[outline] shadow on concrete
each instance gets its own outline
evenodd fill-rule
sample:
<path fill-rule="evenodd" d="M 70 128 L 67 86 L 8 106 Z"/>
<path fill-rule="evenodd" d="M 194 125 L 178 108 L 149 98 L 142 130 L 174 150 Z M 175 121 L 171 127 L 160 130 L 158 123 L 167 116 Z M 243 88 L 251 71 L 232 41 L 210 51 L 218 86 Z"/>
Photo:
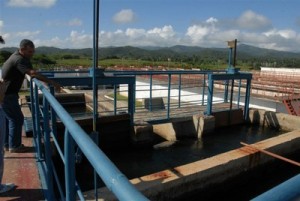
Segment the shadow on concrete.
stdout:
<path fill-rule="evenodd" d="M 266 123 L 267 125 L 267 126 L 271 128 L 280 129 L 280 125 L 275 113 L 275 112 L 266 111 L 264 116 L 263 125 L 264 127 Z"/>
<path fill-rule="evenodd" d="M 0 194 L 0 200 L 10 201 L 36 201 L 45 200 L 42 189 L 20 189 L 16 188 L 19 186 L 16 186 L 15 189 L 10 191 L 6 193 Z"/>

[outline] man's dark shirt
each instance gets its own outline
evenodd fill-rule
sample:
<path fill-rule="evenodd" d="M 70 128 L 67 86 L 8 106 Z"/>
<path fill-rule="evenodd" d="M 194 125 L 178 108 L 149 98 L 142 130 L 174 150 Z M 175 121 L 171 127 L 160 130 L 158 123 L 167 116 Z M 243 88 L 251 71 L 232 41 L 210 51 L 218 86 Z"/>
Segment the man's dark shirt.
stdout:
<path fill-rule="evenodd" d="M 13 53 L 3 65 L 2 70 L 2 77 L 5 82 L 7 89 L 5 94 L 16 94 L 19 92 L 25 77 L 25 73 L 29 70 L 32 69 L 32 65 L 29 59 L 26 58 L 21 55 L 18 50 L 17 51 Z"/>

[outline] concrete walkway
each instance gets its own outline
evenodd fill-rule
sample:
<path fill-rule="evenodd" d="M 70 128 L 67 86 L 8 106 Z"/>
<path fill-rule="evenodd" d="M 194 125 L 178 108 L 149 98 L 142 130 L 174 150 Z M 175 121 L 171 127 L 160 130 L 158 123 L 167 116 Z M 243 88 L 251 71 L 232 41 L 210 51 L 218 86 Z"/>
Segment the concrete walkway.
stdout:
<path fill-rule="evenodd" d="M 4 172 L 3 183 L 13 183 L 17 186 L 14 190 L 0 195 L 0 201 L 32 201 L 45 200 L 44 197 L 37 166 L 37 159 L 35 155 L 35 150 L 33 146 L 32 139 L 31 137 L 27 137 L 23 134 L 22 141 L 24 145 L 30 147 L 26 153 L 12 153 L 6 152 L 4 162 Z"/>

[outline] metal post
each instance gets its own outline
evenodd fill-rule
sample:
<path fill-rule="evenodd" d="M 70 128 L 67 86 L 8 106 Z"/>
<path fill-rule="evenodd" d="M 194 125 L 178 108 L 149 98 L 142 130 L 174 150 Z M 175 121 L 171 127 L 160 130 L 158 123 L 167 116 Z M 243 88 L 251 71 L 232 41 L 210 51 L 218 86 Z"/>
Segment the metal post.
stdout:
<path fill-rule="evenodd" d="M 170 119 L 170 101 L 171 97 L 170 99 L 171 93 L 171 75 L 169 72 L 168 77 L 168 92 L 167 103 L 168 101 L 167 110 L 167 119 Z"/>
<path fill-rule="evenodd" d="M 49 105 L 47 100 L 44 95 L 43 98 L 43 107 L 44 133 L 45 151 L 45 158 L 47 170 L 47 178 L 48 196 L 49 200 L 54 200 L 53 181 L 53 177 L 52 162 L 52 154 L 50 142 L 50 137 L 49 118 Z"/>
<path fill-rule="evenodd" d="M 212 110 L 213 94 L 213 88 L 214 82 L 212 78 L 212 74 L 209 74 L 208 77 L 209 81 L 208 90 L 207 107 L 207 112 L 206 110 L 207 115 L 211 115 L 212 114 Z"/>
<path fill-rule="evenodd" d="M 179 74 L 179 82 L 178 91 L 179 89 L 178 94 L 178 106 L 180 109 L 181 105 L 181 80 L 182 82 L 181 78 L 181 74 Z"/>
<path fill-rule="evenodd" d="M 96 142 L 97 146 L 99 142 L 98 136 L 99 137 L 97 132 L 96 130 L 97 126 L 98 112 L 98 86 L 96 82 L 96 70 L 98 67 L 98 49 L 99 29 L 99 1 L 101 0 L 94 0 L 94 11 L 93 15 L 94 19 L 93 20 L 94 24 L 93 29 L 93 75 L 93 131 L 96 135 Z M 94 169 L 94 187 L 95 199 L 98 200 L 98 177 L 96 172 Z"/>
<path fill-rule="evenodd" d="M 71 201 L 75 200 L 76 196 L 75 197 L 76 192 L 75 187 L 75 158 L 74 145 L 74 141 L 72 137 L 69 133 L 67 129 L 65 129 L 64 139 L 65 138 L 64 143 L 64 147 L 65 167 L 65 178 L 66 188 L 66 201 Z"/>
<path fill-rule="evenodd" d="M 149 94 L 150 92 L 149 97 L 150 95 L 149 100 L 149 110 L 152 111 L 152 94 L 153 80 L 153 75 L 151 72 L 150 77 L 150 87 L 149 91 L 150 89 Z"/>
<path fill-rule="evenodd" d="M 37 85 L 35 85 L 34 90 L 35 112 L 35 124 L 37 136 L 37 148 L 38 156 L 38 160 L 42 160 L 43 156 L 42 157 L 41 146 L 41 135 L 40 120 L 40 116 L 39 99 L 38 89 Z"/>
<path fill-rule="evenodd" d="M 135 93 L 133 92 L 135 92 L 134 88 L 135 90 L 135 85 L 136 84 L 132 83 L 128 85 L 128 113 L 130 114 L 131 124 L 132 126 L 134 123 L 134 116 L 135 100 Z"/>
<path fill-rule="evenodd" d="M 237 46 L 237 39 L 235 39 L 234 42 L 234 53 L 233 58 L 234 56 L 233 61 L 233 66 L 236 67 L 236 54 L 237 50 L 236 52 Z"/>
<path fill-rule="evenodd" d="M 244 120 L 248 120 L 249 116 L 248 113 L 249 115 L 249 111 L 250 95 L 251 79 L 247 79 L 246 93 L 244 109 Z"/>
<path fill-rule="evenodd" d="M 238 94 L 237 100 L 238 98 L 237 103 L 237 108 L 239 108 L 240 104 L 240 99 L 241 85 L 241 78 L 239 81 Z"/>
<path fill-rule="evenodd" d="M 57 130 L 56 117 L 56 113 L 52 107 L 51 108 L 51 116 L 52 128 L 52 132 L 55 137 L 57 137 Z M 50 89 L 51 94 L 54 96 L 55 96 L 55 92 L 54 87 L 51 86 Z"/>
<path fill-rule="evenodd" d="M 202 105 L 204 105 L 205 92 L 206 82 L 206 77 L 204 73 L 203 76 L 204 74 L 203 79 L 202 93 Z"/>
<path fill-rule="evenodd" d="M 115 84 L 114 86 L 114 115 L 116 115 L 117 111 L 117 92 L 116 88 L 117 88 Z"/>
<path fill-rule="evenodd" d="M 228 80 L 225 80 L 224 83 L 224 102 L 227 103 L 228 101 L 228 88 L 229 84 Z"/>
<path fill-rule="evenodd" d="M 31 78 L 30 83 L 30 95 L 31 107 L 31 111 L 33 115 L 32 114 L 33 130 L 33 136 L 36 140 L 37 134 L 36 125 L 36 121 L 35 102 L 34 95 L 33 82 Z"/>

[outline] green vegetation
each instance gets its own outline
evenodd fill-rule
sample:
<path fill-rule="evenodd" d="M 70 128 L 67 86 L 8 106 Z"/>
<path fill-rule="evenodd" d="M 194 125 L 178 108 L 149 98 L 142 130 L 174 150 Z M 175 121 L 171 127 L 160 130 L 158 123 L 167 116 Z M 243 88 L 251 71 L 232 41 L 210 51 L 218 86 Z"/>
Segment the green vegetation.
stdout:
<path fill-rule="evenodd" d="M 107 68 L 122 67 L 138 67 L 136 68 L 149 67 L 172 68 L 195 69 L 207 70 L 226 69 L 228 66 L 228 48 L 209 48 L 182 46 L 175 46 L 167 48 L 160 48 L 156 47 L 148 48 L 140 48 L 127 46 L 125 47 L 115 47 L 99 48 L 99 59 L 98 64 L 103 67 Z M 295 53 L 264 49 L 241 44 L 237 49 L 237 56 L 236 67 L 246 70 L 258 69 L 262 66 L 275 67 L 291 67 L 296 68 L 300 67 L 300 53 Z M 79 67 L 86 68 L 93 66 L 93 52 L 91 48 L 81 49 L 62 49 L 51 47 L 36 47 L 36 53 L 32 61 L 35 68 L 38 69 L 52 70 L 58 67 L 65 67 L 70 69 Z M 2 48 L 0 51 L 0 67 L 4 62 L 16 48 Z"/>

